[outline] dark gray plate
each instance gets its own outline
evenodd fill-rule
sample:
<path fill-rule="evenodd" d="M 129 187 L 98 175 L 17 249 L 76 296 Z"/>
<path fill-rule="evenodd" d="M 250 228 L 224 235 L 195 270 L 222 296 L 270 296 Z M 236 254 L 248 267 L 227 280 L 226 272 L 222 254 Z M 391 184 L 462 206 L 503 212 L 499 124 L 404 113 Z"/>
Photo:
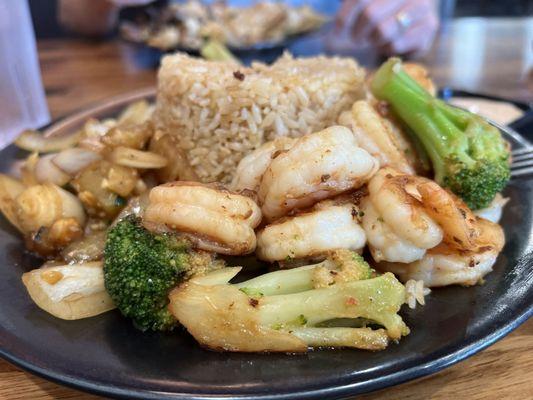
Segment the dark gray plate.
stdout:
<path fill-rule="evenodd" d="M 533 313 L 533 238 L 532 225 L 533 181 L 512 181 L 504 193 L 511 198 L 502 217 L 508 243 L 485 284 L 471 288 L 453 287 L 434 290 L 427 300 L 427 305 L 414 310 L 403 309 L 402 314 L 412 331 L 410 335 L 380 353 L 351 350 L 324 350 L 296 356 L 279 355 L 214 353 L 200 348 L 186 332 L 179 331 L 171 334 L 140 333 L 116 311 L 89 319 L 69 322 L 56 319 L 37 308 L 27 295 L 20 279 L 22 272 L 36 267 L 40 261 L 26 254 L 19 236 L 3 219 L 0 223 L 0 242 L 3 248 L 0 259 L 3 270 L 0 282 L 0 356 L 29 371 L 60 383 L 103 395 L 132 398 L 214 399 L 219 398 L 258 399 L 318 399 L 337 398 L 375 390 L 432 373 L 459 361 L 492 344 L 523 322 Z M 90 115 L 98 117 L 112 114 L 131 100 L 151 95 L 149 91 L 127 95 L 86 111 L 58 124 L 52 125 L 52 130 L 62 132 L 72 130 Z M 0 160 L 0 169 L 6 172 L 18 156 L 18 151 L 12 147 L 3 151 Z M 511 131 L 505 134 L 515 148 L 526 146 L 526 141 Z"/>

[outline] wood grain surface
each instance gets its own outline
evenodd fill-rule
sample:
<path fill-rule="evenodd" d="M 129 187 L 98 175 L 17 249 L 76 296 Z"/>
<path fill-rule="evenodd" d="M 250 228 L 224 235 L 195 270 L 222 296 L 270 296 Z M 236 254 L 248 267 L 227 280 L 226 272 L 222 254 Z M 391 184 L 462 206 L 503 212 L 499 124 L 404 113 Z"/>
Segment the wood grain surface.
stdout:
<path fill-rule="evenodd" d="M 522 48 L 530 46 L 531 37 L 527 33 L 527 24 L 533 20 L 521 19 L 514 22 L 509 20 L 477 21 L 478 28 L 461 26 L 465 21 L 456 21 L 440 39 L 431 54 L 425 58 L 440 85 L 451 85 L 465 89 L 525 100 L 531 100 L 532 73 L 527 68 L 531 56 Z M 156 73 L 153 58 L 149 52 L 140 52 L 135 47 L 115 41 L 103 43 L 74 40 L 53 40 L 38 43 L 41 65 L 49 106 L 53 117 L 61 116 L 110 96 L 156 84 Z M 528 321 L 509 336 L 471 358 L 432 376 L 359 397 L 366 400 L 385 399 L 405 400 L 430 399 L 436 400 L 463 399 L 533 399 L 533 321 Z M 100 398 L 67 388 L 34 376 L 0 360 L 0 399 L 81 399 L 86 400 Z M 453 60 L 461 50 L 464 55 L 477 51 L 483 62 L 476 64 L 479 71 L 474 74 L 456 67 Z M 487 42 L 482 47 L 471 40 L 470 51 L 463 42 L 465 33 L 473 32 Z M 472 60 L 476 59 L 476 54 L 470 54 Z"/>

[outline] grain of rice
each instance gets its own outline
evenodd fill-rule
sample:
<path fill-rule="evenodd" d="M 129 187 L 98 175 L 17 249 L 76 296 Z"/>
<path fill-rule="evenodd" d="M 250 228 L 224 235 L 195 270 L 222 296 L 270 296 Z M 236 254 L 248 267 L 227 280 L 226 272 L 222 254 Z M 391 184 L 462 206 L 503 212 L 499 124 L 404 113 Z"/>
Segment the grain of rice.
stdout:
<path fill-rule="evenodd" d="M 425 305 L 425 296 L 431 292 L 430 288 L 424 287 L 424 282 L 421 280 L 416 281 L 411 279 L 405 283 L 406 295 L 406 302 L 411 309 L 415 309 L 417 304 L 417 303 L 423 306 Z"/>

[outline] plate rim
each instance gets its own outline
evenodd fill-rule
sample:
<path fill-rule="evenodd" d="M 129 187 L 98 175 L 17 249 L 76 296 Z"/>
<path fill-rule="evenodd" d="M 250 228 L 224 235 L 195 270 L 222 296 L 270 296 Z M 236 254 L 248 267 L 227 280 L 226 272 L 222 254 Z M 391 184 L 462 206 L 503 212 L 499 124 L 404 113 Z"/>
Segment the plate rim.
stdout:
<path fill-rule="evenodd" d="M 436 373 L 473 355 L 485 349 L 517 328 L 533 316 L 533 304 L 530 304 L 517 315 L 489 335 L 477 338 L 467 345 L 460 348 L 453 352 L 434 357 L 426 362 L 417 364 L 406 369 L 382 376 L 369 381 L 359 382 L 343 383 L 336 386 L 274 394 L 270 393 L 260 394 L 241 394 L 221 392 L 215 394 L 165 392 L 136 388 L 126 388 L 107 383 L 103 384 L 39 367 L 23 359 L 0 348 L 0 357 L 26 371 L 59 384 L 94 394 L 118 398 L 139 399 L 177 399 L 206 400 L 234 398 L 241 400 L 252 400 L 329 399 L 366 393 L 391 387 L 409 381 Z M 153 98 L 156 94 L 156 89 L 152 87 L 147 87 L 107 98 L 69 113 L 66 117 L 56 119 L 43 128 L 43 132 L 47 137 L 57 135 L 59 131 L 67 129 L 95 114 L 139 100 Z M 531 142 L 517 132 L 510 128 L 499 125 L 487 119 L 492 124 L 516 141 L 522 147 L 532 146 Z"/>
<path fill-rule="evenodd" d="M 419 378 L 434 374 L 471 356 L 487 348 L 513 331 L 533 316 L 533 305 L 530 305 L 517 317 L 488 336 L 479 338 L 467 346 L 456 351 L 415 366 L 366 382 L 360 383 L 356 382 L 339 386 L 279 394 L 229 394 L 223 393 L 209 394 L 165 392 L 140 389 L 125 389 L 117 386 L 105 384 L 97 384 L 92 381 L 58 373 L 38 367 L 0 349 L 0 357 L 29 372 L 46 379 L 69 387 L 94 394 L 127 399 L 174 399 L 207 400 L 223 399 L 258 400 L 330 399 L 367 393 L 384 389 Z"/>

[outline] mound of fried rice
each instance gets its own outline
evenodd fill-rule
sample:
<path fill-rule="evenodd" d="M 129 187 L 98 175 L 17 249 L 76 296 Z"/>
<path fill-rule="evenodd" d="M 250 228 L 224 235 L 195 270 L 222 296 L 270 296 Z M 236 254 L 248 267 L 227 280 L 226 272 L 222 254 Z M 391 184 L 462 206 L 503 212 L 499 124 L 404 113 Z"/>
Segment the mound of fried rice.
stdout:
<path fill-rule="evenodd" d="M 240 159 L 265 142 L 279 136 L 296 137 L 317 131 L 335 123 L 340 113 L 350 108 L 354 101 L 364 96 L 363 86 L 365 73 L 352 59 L 333 57 L 294 58 L 287 53 L 271 66 L 255 63 L 250 67 L 245 67 L 228 62 L 211 62 L 178 53 L 164 57 L 158 75 L 158 91 L 154 122 L 157 130 L 176 136 L 178 145 L 187 156 L 188 161 L 200 179 L 205 182 L 218 181 L 228 183 Z"/>

